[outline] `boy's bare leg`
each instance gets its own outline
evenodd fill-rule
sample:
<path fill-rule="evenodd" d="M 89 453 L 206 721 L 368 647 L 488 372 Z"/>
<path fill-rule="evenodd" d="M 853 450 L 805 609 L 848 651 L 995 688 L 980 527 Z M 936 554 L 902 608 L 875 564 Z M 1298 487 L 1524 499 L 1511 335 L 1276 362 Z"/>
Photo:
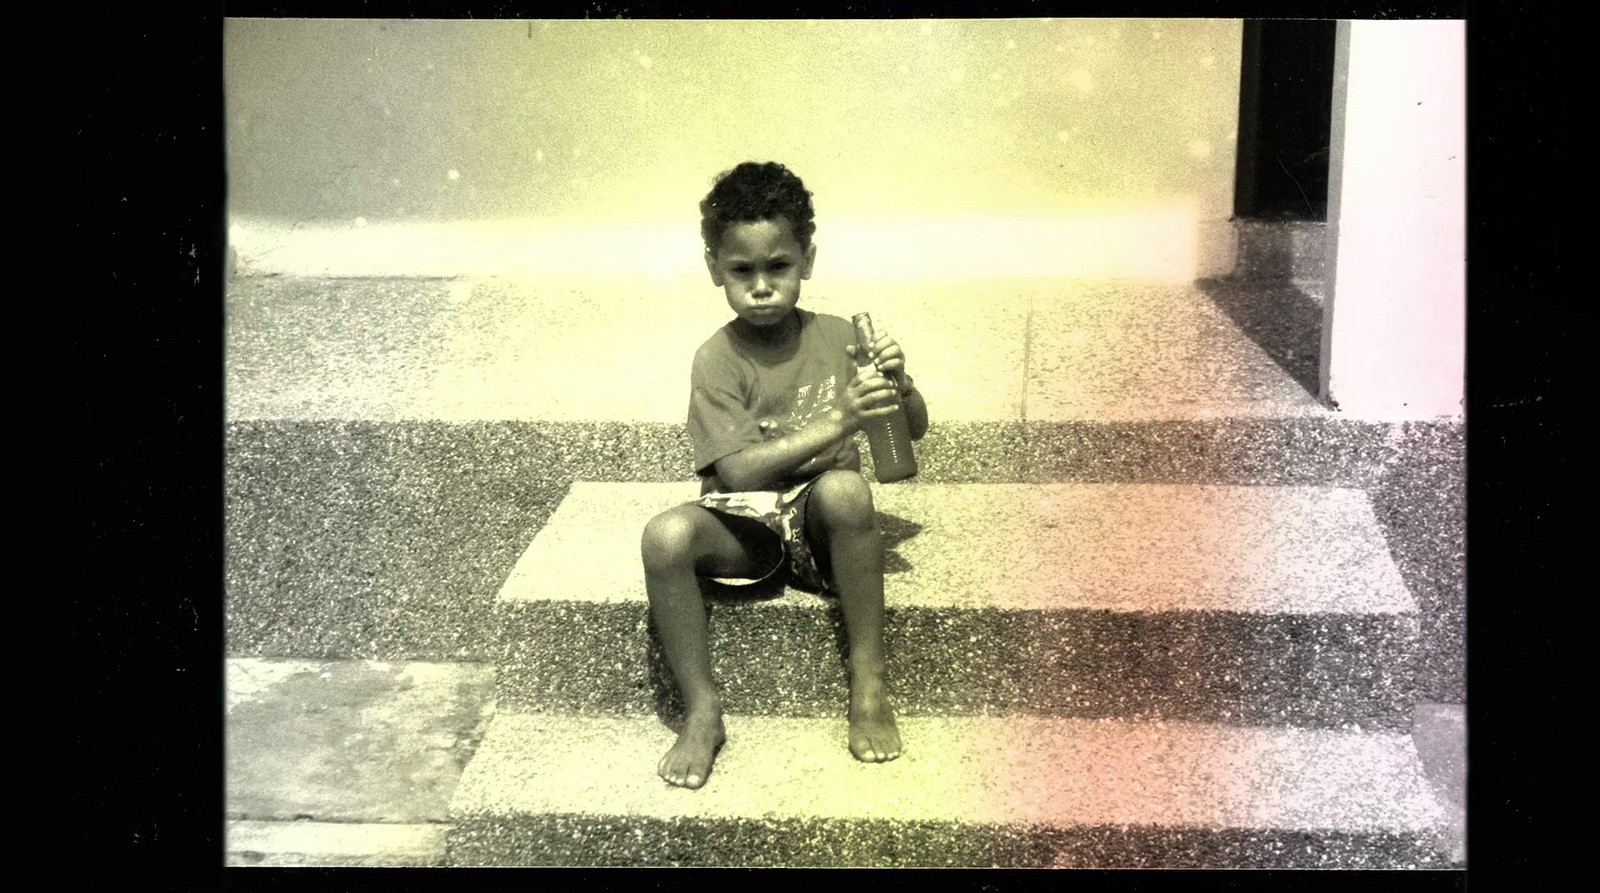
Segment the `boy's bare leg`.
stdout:
<path fill-rule="evenodd" d="M 754 574 L 754 563 L 744 544 L 706 509 L 685 504 L 656 516 L 647 524 L 640 544 L 649 601 L 666 658 L 685 703 L 685 724 L 677 740 L 658 765 L 659 776 L 675 785 L 696 789 L 706 783 L 718 748 L 725 742 L 721 702 L 711 673 L 706 614 L 697 578 L 697 568 L 713 576 L 739 577 Z"/>
<path fill-rule="evenodd" d="M 839 592 L 849 645 L 850 704 L 849 711 L 849 748 L 858 759 L 871 762 L 889 761 L 900 756 L 901 740 L 885 683 L 883 553 L 869 485 L 859 473 L 835 470 L 821 475 L 809 493 L 806 523 L 808 536 L 826 553 L 825 572 L 831 571 L 833 583 Z"/>

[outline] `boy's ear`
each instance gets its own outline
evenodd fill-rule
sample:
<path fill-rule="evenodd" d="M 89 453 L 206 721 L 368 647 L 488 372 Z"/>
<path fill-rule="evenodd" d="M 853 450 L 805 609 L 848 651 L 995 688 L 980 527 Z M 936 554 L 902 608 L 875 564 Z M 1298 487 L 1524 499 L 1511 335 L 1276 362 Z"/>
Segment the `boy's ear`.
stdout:
<path fill-rule="evenodd" d="M 817 252 L 817 247 L 814 242 L 806 248 L 800 277 L 804 280 L 808 280 L 811 276 Z"/>
<path fill-rule="evenodd" d="M 707 247 L 703 254 L 705 263 L 714 285 L 721 288 L 724 284 L 724 279 L 717 266 L 715 254 Z"/>

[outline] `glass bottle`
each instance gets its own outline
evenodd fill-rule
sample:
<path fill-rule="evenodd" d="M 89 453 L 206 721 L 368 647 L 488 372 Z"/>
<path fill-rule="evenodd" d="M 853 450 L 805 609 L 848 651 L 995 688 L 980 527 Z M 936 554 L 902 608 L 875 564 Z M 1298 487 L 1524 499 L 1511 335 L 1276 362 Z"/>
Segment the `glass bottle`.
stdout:
<path fill-rule="evenodd" d="M 905 412 L 902 404 L 899 411 L 886 417 L 867 420 L 863 427 L 870 446 L 875 475 L 879 483 L 889 483 L 910 478 L 918 472 Z M 876 371 L 870 352 L 875 335 L 869 314 L 861 313 L 853 317 L 857 342 L 856 362 L 863 377 L 870 371 Z M 904 386 L 897 375 L 887 376 L 898 390 Z"/>

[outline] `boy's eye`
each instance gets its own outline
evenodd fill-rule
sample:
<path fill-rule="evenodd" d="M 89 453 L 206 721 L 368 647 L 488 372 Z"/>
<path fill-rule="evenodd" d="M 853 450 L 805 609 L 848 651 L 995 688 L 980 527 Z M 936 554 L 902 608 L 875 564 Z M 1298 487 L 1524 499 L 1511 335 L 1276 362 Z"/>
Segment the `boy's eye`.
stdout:
<path fill-rule="evenodd" d="M 736 263 L 728 266 L 728 272 L 736 276 L 747 277 L 754 274 L 759 265 L 750 263 Z M 792 262 L 780 260 L 764 264 L 763 268 L 770 273 L 780 273 L 792 267 Z"/>

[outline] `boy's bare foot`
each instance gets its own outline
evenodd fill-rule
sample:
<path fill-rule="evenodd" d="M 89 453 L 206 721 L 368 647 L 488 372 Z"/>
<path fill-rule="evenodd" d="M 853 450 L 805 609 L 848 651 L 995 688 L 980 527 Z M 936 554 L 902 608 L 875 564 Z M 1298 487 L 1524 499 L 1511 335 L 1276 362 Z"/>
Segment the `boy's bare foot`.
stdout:
<path fill-rule="evenodd" d="M 852 694 L 849 715 L 849 746 L 852 753 L 858 760 L 869 762 L 885 762 L 895 759 L 900 755 L 901 743 L 894 712 L 887 698 L 881 691 L 860 697 Z"/>
<path fill-rule="evenodd" d="M 717 713 L 693 714 L 686 718 L 683 730 L 675 743 L 658 764 L 658 775 L 673 785 L 695 789 L 705 785 L 717 752 L 725 741 L 725 732 L 721 714 Z"/>

